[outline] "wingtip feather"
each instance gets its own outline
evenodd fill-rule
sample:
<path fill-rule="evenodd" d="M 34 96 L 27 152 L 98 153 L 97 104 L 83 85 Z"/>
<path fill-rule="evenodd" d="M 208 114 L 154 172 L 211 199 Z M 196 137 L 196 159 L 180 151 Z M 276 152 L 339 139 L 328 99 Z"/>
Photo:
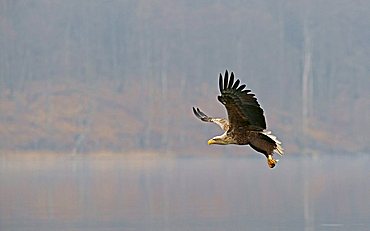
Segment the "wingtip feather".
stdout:
<path fill-rule="evenodd" d="M 198 118 L 200 118 L 199 114 L 197 113 L 197 109 L 199 109 L 194 107 L 192 108 L 193 110 L 194 115 Z"/>
<path fill-rule="evenodd" d="M 229 89 L 233 87 L 232 86 L 234 83 L 234 74 L 232 71 L 231 74 L 227 88 Z"/>
<path fill-rule="evenodd" d="M 222 91 L 223 89 L 222 75 L 220 72 L 219 79 L 219 90 Z"/>
<path fill-rule="evenodd" d="M 226 69 L 224 77 L 224 82 L 223 89 L 226 89 L 228 85 L 229 80 L 228 77 L 228 72 Z"/>
<path fill-rule="evenodd" d="M 241 85 L 235 90 L 240 91 L 241 91 L 247 86 L 244 84 Z"/>
<path fill-rule="evenodd" d="M 241 80 L 237 79 L 232 87 L 233 90 L 236 90 L 240 83 L 240 81 Z"/>

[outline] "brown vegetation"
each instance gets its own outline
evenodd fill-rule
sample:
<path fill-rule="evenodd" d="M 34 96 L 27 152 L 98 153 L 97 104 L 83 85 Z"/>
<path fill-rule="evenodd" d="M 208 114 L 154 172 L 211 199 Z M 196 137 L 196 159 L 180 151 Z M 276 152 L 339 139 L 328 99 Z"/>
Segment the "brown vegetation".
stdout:
<path fill-rule="evenodd" d="M 42 150 L 70 152 L 93 152 L 101 150 L 124 152 L 132 150 L 190 153 L 202 151 L 223 153 L 225 149 L 221 147 L 207 147 L 206 140 L 218 132 L 217 128 L 200 123 L 192 116 L 191 107 L 198 106 L 211 115 L 224 115 L 224 109 L 217 101 L 217 74 L 228 68 L 254 91 L 266 113 L 269 128 L 282 140 L 287 153 L 298 153 L 322 150 L 329 152 L 366 152 L 370 150 L 366 128 L 370 127 L 369 70 L 369 8 L 346 0 L 341 0 L 340 4 L 318 1 L 308 3 L 288 0 L 282 2 L 253 0 L 246 3 L 238 1 L 213 2 L 187 1 L 146 1 L 137 0 L 101 2 L 97 1 L 90 2 L 67 0 L 60 2 L 41 0 L 36 2 L 22 1 L 1 1 L 0 9 L 0 150 Z M 245 148 L 233 148 L 230 152 L 245 153 Z"/>

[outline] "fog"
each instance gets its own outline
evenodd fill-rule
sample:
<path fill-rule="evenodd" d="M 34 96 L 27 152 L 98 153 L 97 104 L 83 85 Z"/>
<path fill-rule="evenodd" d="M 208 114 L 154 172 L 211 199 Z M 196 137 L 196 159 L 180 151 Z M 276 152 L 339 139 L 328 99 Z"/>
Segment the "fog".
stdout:
<path fill-rule="evenodd" d="M 370 125 L 370 2 L 365 0 L 307 1 L 285 0 L 212 1 L 208 0 L 98 0 L 86 1 L 64 0 L 0 0 L 0 230 L 213 230 L 368 230 L 370 209 L 369 155 L 370 147 L 368 132 Z M 281 140 L 286 153 L 273 170 L 268 168 L 265 158 L 246 146 L 208 146 L 206 140 L 222 132 L 216 126 L 203 123 L 192 114 L 192 107 L 197 106 L 211 116 L 226 117 L 225 109 L 218 101 L 218 75 L 227 69 L 232 72 L 254 92 L 264 110 L 269 130 Z"/>
<path fill-rule="evenodd" d="M 0 146 L 2 150 L 66 152 L 95 152 L 100 151 L 123 152 L 141 150 L 173 152 L 188 152 L 189 147 L 207 152 L 204 143 L 210 135 L 218 131 L 208 126 L 201 126 L 193 117 L 191 107 L 196 105 L 211 115 L 225 117 L 225 110 L 216 100 L 218 74 L 226 70 L 233 71 L 256 95 L 265 111 L 269 127 L 285 144 L 290 153 L 298 154 L 305 150 L 309 153 L 320 151 L 331 153 L 368 153 L 370 149 L 366 128 L 370 127 L 369 66 L 370 60 L 370 4 L 366 1 L 287 1 L 251 0 L 246 2 L 236 1 L 76 1 L 70 0 L 58 1 L 39 0 L 35 1 L 0 1 L 0 111 Z"/>
<path fill-rule="evenodd" d="M 368 217 L 370 210 L 369 156 L 344 157 L 330 158 L 326 156 L 315 159 L 308 157 L 295 157 L 283 159 L 274 170 L 268 168 L 262 155 L 257 158 L 249 158 L 245 156 L 221 156 L 205 157 L 199 152 L 197 157 L 173 158 L 141 154 L 127 156 L 117 154 L 83 155 L 17 154 L 3 155 L 1 159 L 0 178 L 0 230 L 176 230 L 303 230 L 307 231 L 320 230 L 367 230 L 370 225 Z"/>

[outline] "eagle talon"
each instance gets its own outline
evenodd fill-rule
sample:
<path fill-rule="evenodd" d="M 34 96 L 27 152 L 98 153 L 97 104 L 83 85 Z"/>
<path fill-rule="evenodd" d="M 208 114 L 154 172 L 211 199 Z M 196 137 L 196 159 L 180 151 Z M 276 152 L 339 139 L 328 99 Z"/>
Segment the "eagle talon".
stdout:
<path fill-rule="evenodd" d="M 273 155 L 269 155 L 267 158 L 267 161 L 270 168 L 274 168 L 277 162 L 277 160 L 276 160 L 271 156 Z"/>

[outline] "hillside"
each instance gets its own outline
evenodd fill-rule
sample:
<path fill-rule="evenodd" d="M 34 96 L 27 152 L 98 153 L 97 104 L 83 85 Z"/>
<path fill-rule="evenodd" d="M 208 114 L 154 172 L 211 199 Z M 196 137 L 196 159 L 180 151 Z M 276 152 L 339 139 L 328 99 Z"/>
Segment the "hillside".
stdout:
<path fill-rule="evenodd" d="M 71 152 L 82 153 L 103 150 L 118 152 L 126 152 L 132 150 L 149 150 L 190 154 L 194 152 L 245 153 L 245 148 L 207 147 L 206 142 L 209 137 L 220 133 L 217 127 L 200 123 L 192 114 L 191 107 L 198 106 L 210 115 L 225 115 L 224 108 L 216 100 L 218 74 L 228 69 L 252 89 L 265 111 L 269 127 L 283 142 L 288 153 L 313 153 L 318 150 L 330 153 L 347 153 L 370 152 L 370 146 L 367 131 L 370 126 L 369 68 L 370 58 L 370 3 L 361 0 L 354 4 L 352 0 L 298 2 L 294 0 L 206 1 L 188 0 L 170 1 L 166 0 L 158 1 L 131 0 L 123 1 L 78 1 L 70 0 L 58 1 L 40 0 L 36 1 L 0 1 L 0 150 Z"/>
<path fill-rule="evenodd" d="M 191 106 L 198 105 L 211 114 L 224 115 L 223 107 L 215 99 L 215 89 L 205 86 L 197 86 L 192 97 L 186 97 L 188 90 L 181 94 L 181 88 L 170 87 L 164 98 L 163 92 L 152 88 L 152 93 L 144 90 L 139 84 L 126 87 L 116 81 L 100 81 L 93 86 L 80 81 L 70 80 L 62 82 L 50 82 L 36 81 L 21 90 L 17 90 L 12 93 L 7 89 L 2 89 L 0 100 L 0 151 L 30 151 L 39 150 L 57 152 L 70 152 L 79 153 L 103 151 L 116 152 L 143 151 L 161 151 L 188 154 L 199 151 L 221 153 L 228 150 L 206 146 L 206 140 L 220 132 L 216 126 L 201 123 L 192 115 Z M 364 139 L 357 139 L 362 135 L 366 137 L 365 131 L 359 130 L 356 136 L 349 136 L 350 129 L 342 129 L 349 125 L 342 123 L 342 127 L 336 127 L 334 123 L 339 123 L 339 118 L 334 118 L 333 123 L 327 124 L 320 121 L 311 120 L 304 139 L 296 136 L 302 131 L 297 130 L 297 123 L 292 116 L 272 107 L 265 109 L 270 127 L 284 143 L 285 148 L 291 153 L 299 153 L 305 148 L 312 150 L 323 150 L 337 153 L 366 151 L 369 147 L 369 143 Z M 243 153 L 247 151 L 239 147 L 227 151 L 230 152 Z M 369 105 L 369 100 L 358 101 L 359 105 Z"/>

